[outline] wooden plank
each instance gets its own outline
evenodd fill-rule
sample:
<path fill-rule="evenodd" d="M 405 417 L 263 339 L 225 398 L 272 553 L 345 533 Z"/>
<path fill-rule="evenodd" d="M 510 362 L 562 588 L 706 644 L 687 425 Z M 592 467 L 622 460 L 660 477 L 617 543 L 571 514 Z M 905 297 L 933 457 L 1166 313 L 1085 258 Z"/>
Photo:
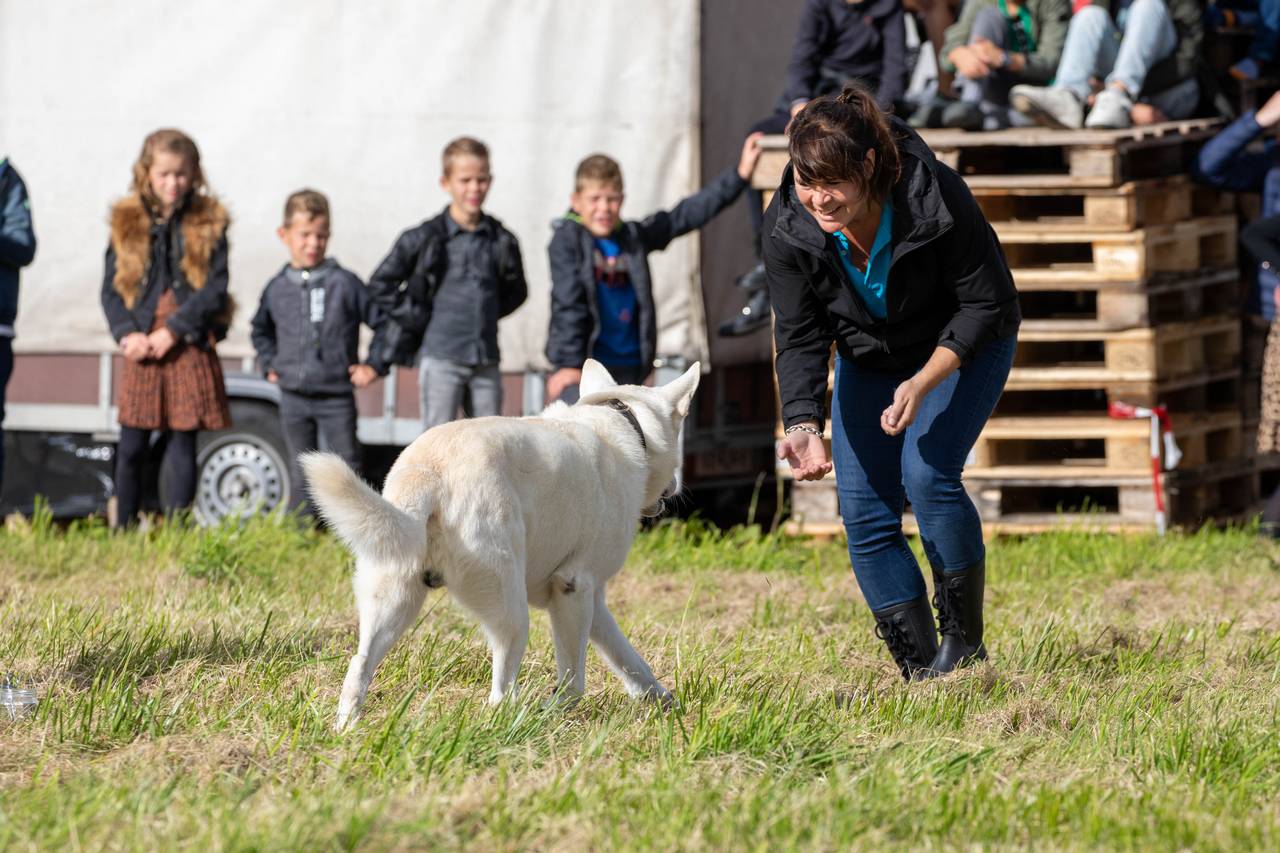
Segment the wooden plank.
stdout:
<path fill-rule="evenodd" d="M 1016 221 L 1036 223 L 1045 226 L 1065 226 L 1073 224 L 1094 230 L 1125 231 L 1145 226 L 1177 223 L 1199 215 L 1215 215 L 1227 212 L 1218 198 L 1222 193 L 1199 193 L 1184 174 L 1175 177 L 1127 182 L 1114 187 L 1098 188 L 1023 186 L 1004 188 L 970 187 L 987 220 L 994 223 Z"/>
<path fill-rule="evenodd" d="M 1089 226 L 1077 221 L 1055 226 L 1032 222 L 1003 222 L 993 223 L 1016 282 L 1023 278 L 1071 280 L 1144 280 L 1158 273 L 1230 268 L 1236 264 L 1237 252 L 1236 222 L 1233 217 L 1218 216 L 1195 219 L 1171 225 L 1150 226 L 1130 231 L 1110 231 Z"/>

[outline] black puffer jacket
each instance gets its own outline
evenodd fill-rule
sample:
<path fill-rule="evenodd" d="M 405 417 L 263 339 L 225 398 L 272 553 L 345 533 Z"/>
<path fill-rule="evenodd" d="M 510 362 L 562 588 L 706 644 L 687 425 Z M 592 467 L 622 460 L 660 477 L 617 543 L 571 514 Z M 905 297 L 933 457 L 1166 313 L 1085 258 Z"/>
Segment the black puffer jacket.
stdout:
<path fill-rule="evenodd" d="M 600 328 L 595 287 L 594 243 L 591 233 L 571 215 L 553 222 L 553 235 L 548 247 L 552 281 L 550 322 L 545 354 L 555 368 L 580 368 L 590 355 Z M 659 211 L 640 221 L 625 221 L 618 226 L 612 236 L 625 256 L 637 300 L 637 317 L 640 333 L 640 363 L 647 368 L 653 364 L 657 343 L 657 328 L 651 275 L 647 259 L 648 253 L 665 249 L 673 239 L 703 226 L 738 197 L 747 184 L 731 167 L 696 193 L 681 201 L 669 211 Z"/>
<path fill-rule="evenodd" d="M 329 258 L 305 274 L 286 266 L 264 288 L 259 307 L 252 321 L 251 336 L 264 375 L 271 371 L 277 372 L 279 386 L 285 390 L 314 395 L 338 395 L 352 392 L 348 368 L 359 363 L 358 352 L 359 331 L 362 321 L 379 333 L 382 324 L 379 312 L 359 278 Z"/>
<path fill-rule="evenodd" d="M 990 342 L 1015 333 L 1021 321 L 1017 295 L 999 242 L 962 179 L 953 170 L 939 163 L 920 137 L 899 120 L 890 119 L 902 157 L 902 175 L 893 188 L 892 254 L 886 292 L 887 317 L 880 321 L 870 314 L 849 283 L 833 242 L 798 201 L 790 165 L 765 215 L 763 249 L 775 319 L 776 365 L 784 424 L 824 420 L 830 344 L 835 343 L 841 355 L 871 369 L 907 374 L 920 368 L 938 346 L 946 347 L 966 361 Z"/>
<path fill-rule="evenodd" d="M 401 233 L 389 253 L 369 279 L 369 291 L 383 318 L 383 329 L 370 348 L 369 363 L 383 374 L 392 363 L 408 366 L 415 362 L 431 317 L 433 301 L 446 273 L 448 254 L 444 245 L 448 235 L 445 217 L 449 216 L 447 210 Z M 496 236 L 494 254 L 498 267 L 499 317 L 504 317 L 516 310 L 527 298 L 527 287 L 517 238 L 498 220 L 484 213 L 484 220 Z"/>

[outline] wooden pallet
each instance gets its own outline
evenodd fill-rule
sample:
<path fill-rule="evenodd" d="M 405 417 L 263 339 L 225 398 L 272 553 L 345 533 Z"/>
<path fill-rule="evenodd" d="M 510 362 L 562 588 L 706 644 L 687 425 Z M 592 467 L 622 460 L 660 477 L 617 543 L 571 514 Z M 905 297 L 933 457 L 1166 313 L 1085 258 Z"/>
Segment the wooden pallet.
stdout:
<path fill-rule="evenodd" d="M 1047 480 L 1101 476 L 1143 476 L 1150 473 L 1150 426 L 1148 420 L 1124 420 L 1087 416 L 1015 417 L 992 417 L 977 442 L 965 475 L 973 477 L 1041 477 Z M 1242 415 L 1235 411 L 1182 416 L 1174 419 L 1174 432 L 1182 455 L 1179 468 L 1190 469 L 1213 463 L 1233 463 L 1244 454 Z"/>
<path fill-rule="evenodd" d="M 1199 375 L 1237 365 L 1241 350 L 1241 325 L 1238 317 L 1222 316 L 1192 322 L 1169 324 L 1160 327 L 1086 333 L 1071 331 L 1028 331 L 1020 333 L 1015 361 L 1007 387 L 1012 389 L 1094 387 L 1120 383 L 1140 383 Z"/>
<path fill-rule="evenodd" d="M 1197 119 L 1118 130 L 1089 130 L 1069 131 L 1040 128 L 1018 128 L 986 133 L 947 130 L 925 131 L 921 134 L 940 160 L 964 176 L 971 187 L 992 188 L 1029 187 L 1111 187 L 1132 180 L 1186 173 L 1200 144 L 1221 126 L 1220 119 Z"/>
<path fill-rule="evenodd" d="M 1043 375 L 1020 374 L 1016 384 L 1007 386 L 995 412 L 1001 415 L 1092 414 L 1105 416 L 1111 403 L 1122 402 L 1140 406 L 1165 405 L 1176 415 L 1196 412 L 1247 411 L 1248 387 L 1237 366 L 1168 380 L 1125 381 L 1110 379 L 1102 372 L 1092 378 L 1077 376 L 1044 379 Z"/>
<path fill-rule="evenodd" d="M 1024 277 L 1017 283 L 1023 317 L 1022 332 L 1101 332 L 1192 321 L 1201 317 L 1239 312 L 1242 286 L 1238 272 L 1235 268 L 1187 274 L 1161 274 L 1145 282 L 1065 281 L 1057 277 L 1044 278 Z"/>
<path fill-rule="evenodd" d="M 1235 217 L 1216 216 L 1189 220 L 1175 224 L 1151 226 L 1130 231 L 1119 231 L 1112 228 L 1079 224 L 1060 226 L 1015 222 L 994 223 L 1016 284 L 1028 279 L 1043 282 L 1058 280 L 1063 285 L 1083 282 L 1144 281 L 1158 273 L 1234 268 L 1237 256 L 1237 227 Z"/>
<path fill-rule="evenodd" d="M 1034 186 L 1001 188 L 980 186 L 972 189 L 973 194 L 988 221 L 994 224 L 1019 222 L 1046 227 L 1085 227 L 1126 231 L 1146 226 L 1177 223 L 1198 216 L 1224 214 L 1223 200 L 1199 192 L 1186 175 L 1167 178 L 1127 182 L 1117 187 L 1093 188 Z"/>

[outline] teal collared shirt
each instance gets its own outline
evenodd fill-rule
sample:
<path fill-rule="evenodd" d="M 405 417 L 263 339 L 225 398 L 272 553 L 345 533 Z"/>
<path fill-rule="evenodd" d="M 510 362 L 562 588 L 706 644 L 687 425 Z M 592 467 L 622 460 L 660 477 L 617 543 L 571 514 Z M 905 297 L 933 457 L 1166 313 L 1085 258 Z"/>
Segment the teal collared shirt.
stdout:
<path fill-rule="evenodd" d="M 834 235 L 839 256 L 847 276 L 853 288 L 873 316 L 881 320 L 887 317 L 886 296 L 887 279 L 892 251 L 892 199 L 886 198 L 865 271 L 860 271 L 851 259 L 848 239 L 840 231 Z"/>

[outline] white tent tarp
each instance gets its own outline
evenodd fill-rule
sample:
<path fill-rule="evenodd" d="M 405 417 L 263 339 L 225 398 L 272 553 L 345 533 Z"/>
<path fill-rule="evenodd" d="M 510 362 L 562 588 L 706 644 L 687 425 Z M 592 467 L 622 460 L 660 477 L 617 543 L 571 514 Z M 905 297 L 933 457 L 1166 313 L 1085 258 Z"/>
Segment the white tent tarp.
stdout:
<path fill-rule="evenodd" d="M 446 202 L 438 186 L 440 149 L 455 135 L 475 135 L 490 145 L 495 182 L 486 207 L 518 234 L 532 291 L 528 303 L 502 325 L 505 370 L 542 365 L 549 304 L 546 250 L 551 220 L 565 211 L 577 160 L 600 150 L 619 158 L 628 183 L 624 215 L 635 217 L 675 202 L 697 186 L 698 4 L 682 0 L 504 0 L 372 0 L 355 4 L 337 0 L 92 2 L 0 0 L 0 154 L 7 154 L 28 182 L 39 241 L 37 261 L 23 276 L 17 347 L 24 352 L 87 352 L 111 346 L 98 303 L 108 204 L 124 192 L 143 136 L 159 126 L 178 126 L 198 140 L 210 184 L 232 211 L 232 289 L 241 308 L 224 354 L 248 355 L 247 325 L 263 285 L 287 259 L 274 234 L 287 193 L 308 185 L 329 194 L 335 215 L 331 254 L 366 278 L 401 230 L 438 211 Z M 696 285 L 696 241 L 685 238 L 654 259 L 661 327 L 660 352 L 699 355 L 704 347 Z"/>

